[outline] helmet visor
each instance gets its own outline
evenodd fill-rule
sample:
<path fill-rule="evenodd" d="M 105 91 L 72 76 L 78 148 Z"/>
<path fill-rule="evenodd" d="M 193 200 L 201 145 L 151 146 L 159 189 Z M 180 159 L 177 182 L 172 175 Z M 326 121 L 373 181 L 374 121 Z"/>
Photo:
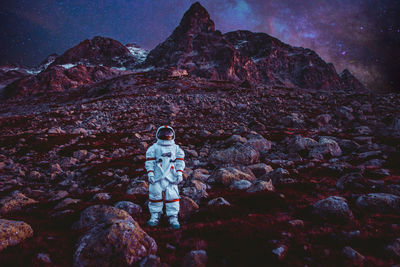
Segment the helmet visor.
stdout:
<path fill-rule="evenodd" d="M 172 129 L 168 128 L 161 128 L 158 132 L 157 137 L 158 139 L 163 140 L 173 140 L 174 138 L 174 134 Z"/>

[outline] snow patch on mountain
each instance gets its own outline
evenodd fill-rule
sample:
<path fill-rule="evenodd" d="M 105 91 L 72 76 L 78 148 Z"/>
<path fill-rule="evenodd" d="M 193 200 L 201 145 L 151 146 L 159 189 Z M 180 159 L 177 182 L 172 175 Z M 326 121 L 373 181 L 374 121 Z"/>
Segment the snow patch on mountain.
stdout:
<path fill-rule="evenodd" d="M 67 63 L 69 64 L 65 64 L 59 65 L 62 67 L 66 69 L 69 69 L 76 66 L 78 64 L 73 64 Z"/>
<path fill-rule="evenodd" d="M 144 50 L 146 49 L 141 48 L 135 44 L 126 44 L 126 46 L 130 52 L 136 59 L 139 64 L 145 61 L 147 56 L 149 52 L 150 51 Z"/>

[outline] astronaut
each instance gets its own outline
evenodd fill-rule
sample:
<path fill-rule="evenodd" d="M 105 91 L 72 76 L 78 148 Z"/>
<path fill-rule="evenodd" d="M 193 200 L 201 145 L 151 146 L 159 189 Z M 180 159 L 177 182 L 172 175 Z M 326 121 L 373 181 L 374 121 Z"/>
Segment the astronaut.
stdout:
<path fill-rule="evenodd" d="M 146 158 L 145 167 L 147 171 L 149 184 L 149 200 L 148 205 L 151 216 L 150 220 L 146 223 L 151 226 L 156 226 L 159 224 L 161 216 L 163 212 L 163 204 L 165 201 L 166 214 L 169 219 L 169 222 L 172 228 L 179 229 L 180 225 L 178 220 L 179 204 L 180 199 L 178 185 L 183 179 L 183 171 L 185 167 L 184 157 L 185 155 L 183 150 L 175 142 L 175 133 L 172 127 L 166 125 L 158 128 L 156 135 L 157 142 L 148 148 L 146 152 Z"/>

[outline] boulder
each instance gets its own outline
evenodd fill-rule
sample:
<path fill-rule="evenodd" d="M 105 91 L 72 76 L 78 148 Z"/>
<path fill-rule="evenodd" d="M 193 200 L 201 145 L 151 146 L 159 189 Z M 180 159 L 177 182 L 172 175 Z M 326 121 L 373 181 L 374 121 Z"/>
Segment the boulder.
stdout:
<path fill-rule="evenodd" d="M 199 209 L 199 205 L 192 199 L 188 197 L 184 196 L 182 196 L 180 200 L 180 209 L 179 213 L 180 217 L 185 218 L 189 217 L 191 215 L 197 211 Z"/>
<path fill-rule="evenodd" d="M 245 190 L 252 186 L 252 183 L 247 180 L 239 180 L 235 181 L 231 184 L 229 188 L 231 189 L 244 190 Z"/>
<path fill-rule="evenodd" d="M 10 195 L 5 197 L 0 200 L 0 214 L 5 214 L 23 209 L 25 206 L 37 203 L 39 202 L 35 200 L 25 196 L 25 195 L 18 191 L 13 191 Z"/>
<path fill-rule="evenodd" d="M 400 213 L 400 196 L 384 193 L 371 193 L 366 195 L 363 195 L 357 198 L 356 202 L 356 206 L 361 209 L 370 212 L 393 213 Z"/>
<path fill-rule="evenodd" d="M 203 181 L 203 182 L 207 180 L 210 175 L 209 174 L 208 170 L 207 169 L 197 168 L 199 169 L 195 169 L 192 173 L 192 179 L 196 179 L 197 180 Z"/>
<path fill-rule="evenodd" d="M 244 180 L 253 181 L 256 179 L 254 175 L 250 172 L 252 171 L 246 172 L 245 172 L 234 167 L 221 167 L 216 170 L 216 171 L 212 173 L 209 179 L 213 179 L 216 183 L 220 183 L 227 187 L 231 185 L 234 181 Z"/>
<path fill-rule="evenodd" d="M 115 204 L 114 203 L 114 207 L 125 211 L 131 215 L 132 216 L 136 216 L 142 213 L 142 209 L 140 205 L 134 203 L 129 201 L 120 201 Z"/>
<path fill-rule="evenodd" d="M 112 198 L 111 197 L 108 193 L 98 193 L 94 195 L 92 199 L 92 201 L 106 201 Z"/>
<path fill-rule="evenodd" d="M 126 192 L 126 194 L 131 195 L 140 194 L 144 195 L 148 194 L 148 183 L 145 181 L 136 181 L 132 182 Z"/>
<path fill-rule="evenodd" d="M 247 141 L 247 139 L 239 135 L 235 135 L 237 134 L 231 136 L 223 142 L 227 143 L 225 144 L 231 145 L 237 143 L 246 143 Z"/>
<path fill-rule="evenodd" d="M 354 173 L 349 173 L 342 176 L 341 176 L 337 182 L 336 187 L 340 190 L 347 190 L 364 188 L 364 186 L 365 180 L 361 173 L 353 172 Z"/>
<path fill-rule="evenodd" d="M 353 219 L 353 214 L 349 207 L 345 198 L 337 196 L 330 196 L 330 197 L 320 200 L 313 204 L 312 213 L 323 219 L 330 219 L 344 221 L 348 221 Z"/>
<path fill-rule="evenodd" d="M 307 151 L 318 144 L 318 142 L 311 138 L 300 136 L 302 135 L 297 135 L 289 142 L 288 146 L 288 150 L 291 152 L 296 152 Z"/>
<path fill-rule="evenodd" d="M 186 196 L 192 199 L 196 202 L 199 203 L 202 198 L 206 198 L 208 197 L 208 193 L 207 193 L 205 188 L 199 188 L 194 186 L 190 186 L 188 187 L 184 187 L 182 190 L 182 195 Z"/>
<path fill-rule="evenodd" d="M 281 124 L 288 127 L 301 128 L 303 127 L 304 123 L 304 116 L 301 114 L 296 113 L 292 113 L 288 115 L 281 118 Z"/>
<path fill-rule="evenodd" d="M 266 181 L 258 180 L 249 188 L 248 188 L 247 192 L 252 193 L 252 192 L 267 191 L 274 191 L 275 189 L 272 183 L 272 180 Z"/>
<path fill-rule="evenodd" d="M 275 185 L 282 183 L 283 183 L 284 180 L 289 179 L 289 171 L 285 169 L 281 168 L 278 168 L 268 173 L 267 174 L 262 176 L 260 179 L 266 181 L 272 180 L 272 183 Z"/>
<path fill-rule="evenodd" d="M 342 153 L 342 151 L 340 147 L 336 141 L 328 137 L 321 137 L 318 142 L 318 144 L 313 147 L 309 152 L 309 156 L 314 158 L 316 157 L 320 157 L 317 155 L 328 155 L 334 157 L 340 156 Z"/>
<path fill-rule="evenodd" d="M 248 167 L 257 178 L 261 177 L 261 176 L 273 171 L 272 167 L 271 166 L 264 163 L 260 163 L 256 164 L 250 165 Z"/>
<path fill-rule="evenodd" d="M 246 137 L 248 137 L 248 140 L 243 144 L 249 146 L 256 150 L 260 155 L 266 154 L 271 148 L 272 146 L 272 142 L 266 139 L 262 136 L 258 134 L 250 134 Z"/>
<path fill-rule="evenodd" d="M 157 244 L 132 218 L 128 219 L 115 219 L 109 224 L 104 223 L 96 225 L 78 239 L 75 251 L 73 255 L 73 266 L 77 267 L 90 266 L 129 266 L 140 261 L 147 256 L 151 254 L 155 254 L 157 250 Z"/>
<path fill-rule="evenodd" d="M 85 229 L 93 227 L 99 224 L 109 224 L 116 220 L 129 220 L 135 222 L 130 215 L 126 211 L 107 205 L 95 205 L 87 208 L 82 212 L 80 218 L 73 226 L 74 229 Z"/>
<path fill-rule="evenodd" d="M 16 221 L 12 220 L 0 219 L 0 251 L 4 249 L 9 246 L 13 246 L 18 244 L 22 241 L 32 236 L 33 235 L 33 231 L 30 225 L 22 221 Z"/>
<path fill-rule="evenodd" d="M 216 150 L 211 152 L 208 160 L 211 163 L 215 165 L 222 164 L 235 164 L 248 165 L 256 163 L 259 159 L 259 152 L 249 145 L 239 143 L 235 143 L 234 145 L 228 148 L 220 150 Z"/>

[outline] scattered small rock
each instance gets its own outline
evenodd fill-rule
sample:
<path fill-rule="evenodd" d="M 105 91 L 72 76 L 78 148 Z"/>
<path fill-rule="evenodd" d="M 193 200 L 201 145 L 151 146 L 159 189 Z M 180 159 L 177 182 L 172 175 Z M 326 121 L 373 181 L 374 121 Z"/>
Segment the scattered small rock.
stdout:
<path fill-rule="evenodd" d="M 222 197 L 218 197 L 214 199 L 213 199 L 208 202 L 208 206 L 230 206 L 231 204 L 223 198 Z"/>

